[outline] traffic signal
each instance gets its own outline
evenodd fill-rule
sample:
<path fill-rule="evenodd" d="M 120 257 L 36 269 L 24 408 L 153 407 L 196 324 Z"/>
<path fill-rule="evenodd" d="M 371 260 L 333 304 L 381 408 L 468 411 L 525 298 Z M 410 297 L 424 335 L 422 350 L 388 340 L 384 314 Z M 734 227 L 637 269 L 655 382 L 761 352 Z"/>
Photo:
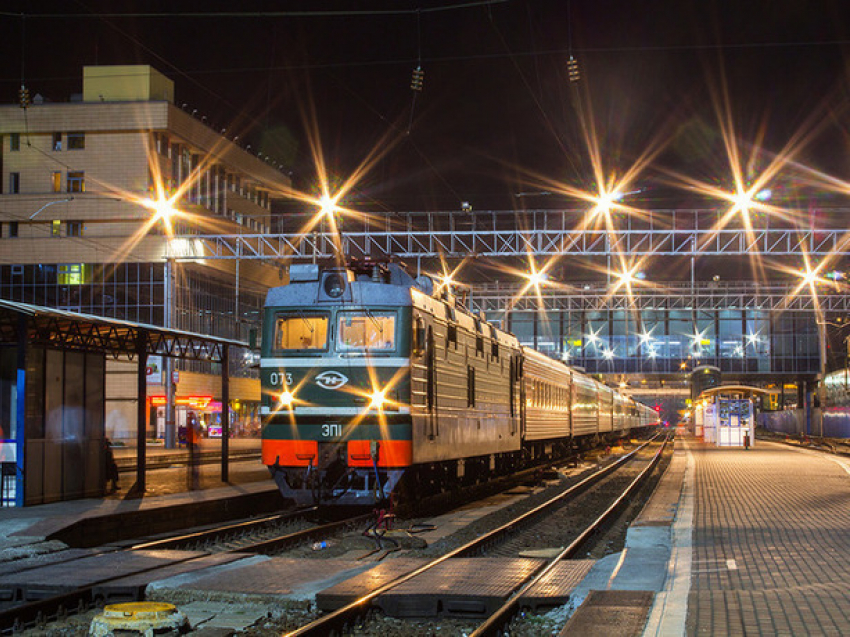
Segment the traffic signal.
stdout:
<path fill-rule="evenodd" d="M 422 91 L 423 85 L 424 75 L 424 71 L 420 66 L 413 70 L 411 82 L 410 87 L 413 90 L 418 92 Z"/>
<path fill-rule="evenodd" d="M 21 108 L 27 108 L 30 103 L 29 89 L 22 85 L 19 91 L 19 99 Z"/>

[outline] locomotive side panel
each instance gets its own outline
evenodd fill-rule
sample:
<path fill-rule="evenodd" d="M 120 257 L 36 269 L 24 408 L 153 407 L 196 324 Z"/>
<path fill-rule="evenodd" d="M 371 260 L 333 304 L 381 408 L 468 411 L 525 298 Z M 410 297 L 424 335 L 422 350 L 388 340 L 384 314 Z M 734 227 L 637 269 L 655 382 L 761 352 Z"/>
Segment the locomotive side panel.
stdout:
<path fill-rule="evenodd" d="M 423 350 L 411 360 L 411 414 L 413 425 L 413 464 L 457 459 L 519 450 L 520 444 L 518 421 L 510 415 L 510 348 L 503 343 L 496 347 L 471 316 L 451 308 L 441 301 L 414 292 L 414 323 L 418 320 L 424 332 Z"/>

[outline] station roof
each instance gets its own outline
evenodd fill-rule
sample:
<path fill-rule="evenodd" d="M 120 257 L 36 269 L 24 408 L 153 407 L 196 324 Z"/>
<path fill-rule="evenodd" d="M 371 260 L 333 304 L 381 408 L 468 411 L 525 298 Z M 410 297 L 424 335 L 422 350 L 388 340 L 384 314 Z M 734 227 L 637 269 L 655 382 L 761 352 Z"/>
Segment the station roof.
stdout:
<path fill-rule="evenodd" d="M 0 343 L 14 343 L 27 342 L 33 345 L 68 350 L 102 352 L 115 358 L 126 357 L 132 361 L 142 350 L 148 355 L 158 355 L 181 359 L 222 362 L 225 346 L 248 348 L 248 343 L 151 325 L 32 305 L 0 299 Z"/>

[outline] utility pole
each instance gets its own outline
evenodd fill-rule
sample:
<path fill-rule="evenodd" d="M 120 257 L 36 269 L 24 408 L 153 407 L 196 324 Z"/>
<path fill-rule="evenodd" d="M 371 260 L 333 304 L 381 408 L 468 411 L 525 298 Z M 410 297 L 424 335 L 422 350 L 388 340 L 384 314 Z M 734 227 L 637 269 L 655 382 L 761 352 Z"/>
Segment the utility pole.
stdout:
<path fill-rule="evenodd" d="M 165 448 L 172 449 L 177 447 L 175 408 L 175 388 L 173 380 L 174 360 L 171 356 L 164 356 L 164 379 L 166 391 L 165 436 Z M 174 295 L 175 291 L 174 278 L 175 262 L 173 258 L 168 258 L 165 263 L 164 274 L 164 328 L 174 329 Z"/>

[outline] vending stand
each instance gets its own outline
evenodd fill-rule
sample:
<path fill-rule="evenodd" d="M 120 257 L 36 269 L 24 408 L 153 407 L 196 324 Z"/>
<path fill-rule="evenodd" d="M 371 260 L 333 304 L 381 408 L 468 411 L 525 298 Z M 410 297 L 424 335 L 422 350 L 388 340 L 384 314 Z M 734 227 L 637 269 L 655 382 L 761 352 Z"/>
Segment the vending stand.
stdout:
<path fill-rule="evenodd" d="M 772 392 L 761 388 L 742 385 L 727 385 L 710 388 L 700 394 L 694 406 L 695 435 L 701 436 L 706 443 L 724 447 L 753 447 L 755 440 L 755 425 L 754 404 L 757 395 Z"/>

